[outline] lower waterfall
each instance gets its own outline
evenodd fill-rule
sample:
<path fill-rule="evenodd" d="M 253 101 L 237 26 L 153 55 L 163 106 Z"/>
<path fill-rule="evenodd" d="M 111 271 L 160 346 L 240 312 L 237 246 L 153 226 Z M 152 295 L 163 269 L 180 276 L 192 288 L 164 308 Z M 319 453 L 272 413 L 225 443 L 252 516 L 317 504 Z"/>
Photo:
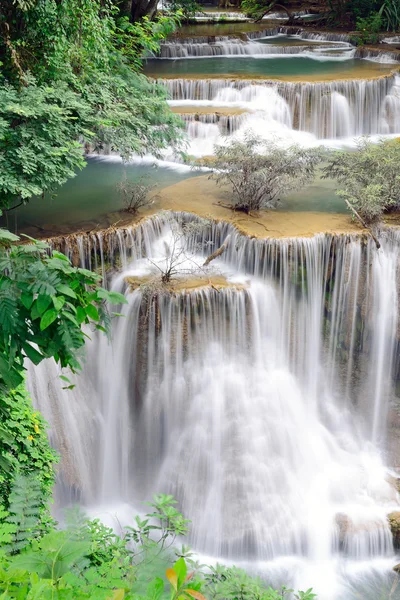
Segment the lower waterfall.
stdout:
<path fill-rule="evenodd" d="M 221 273 L 231 284 L 220 291 L 208 286 L 194 291 L 148 296 L 140 288 L 130 292 L 125 277 L 150 273 L 154 262 L 162 261 L 172 242 L 170 223 L 165 217 L 153 217 L 134 230 L 114 232 L 115 239 L 103 239 L 100 257 L 98 241 L 81 240 L 79 251 L 85 266 L 99 262 L 98 268 L 119 264 L 109 284 L 116 290 L 125 291 L 128 301 L 113 324 L 112 341 L 92 332 L 84 368 L 73 391 L 63 391 L 54 364 L 50 361 L 29 372 L 29 386 L 37 405 L 51 424 L 51 439 L 62 454 L 57 502 L 64 505 L 73 499 L 109 515 L 137 507 L 154 492 L 174 493 L 185 516 L 192 520 L 190 543 L 205 563 L 217 560 L 246 564 L 272 584 L 315 589 L 319 600 L 378 600 L 380 591 L 392 588 L 391 570 L 396 560 L 386 514 L 398 509 L 398 494 L 385 467 L 388 458 L 387 415 L 396 408 L 395 388 L 399 367 L 395 360 L 399 337 L 398 309 L 400 234 L 383 229 L 381 251 L 363 236 L 327 236 L 274 240 L 251 239 L 241 235 L 230 225 L 214 223 L 192 237 L 188 262 L 199 264 L 225 241 L 227 252 L 211 263 L 211 272 Z"/>

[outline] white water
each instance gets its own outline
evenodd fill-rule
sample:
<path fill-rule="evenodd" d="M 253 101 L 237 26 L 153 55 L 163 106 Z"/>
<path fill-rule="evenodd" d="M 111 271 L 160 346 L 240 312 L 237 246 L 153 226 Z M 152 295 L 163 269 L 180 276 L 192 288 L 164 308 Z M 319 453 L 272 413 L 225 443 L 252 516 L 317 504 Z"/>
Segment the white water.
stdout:
<path fill-rule="evenodd" d="M 356 138 L 365 135 L 377 140 L 381 136 L 400 136 L 400 77 L 393 75 L 381 79 L 363 80 L 350 80 L 309 83 L 279 82 L 271 80 L 213 79 L 159 79 L 169 92 L 171 106 L 182 107 L 183 114 L 186 107 L 214 107 L 216 115 L 219 108 L 231 109 L 240 108 L 245 111 L 239 118 L 235 115 L 228 117 L 233 123 L 226 126 L 216 116 L 213 120 L 210 114 L 196 118 L 196 123 L 190 122 L 186 129 L 189 133 L 188 154 L 197 157 L 213 154 L 215 144 L 224 144 L 226 134 L 240 140 L 251 130 L 264 140 L 273 139 L 288 145 L 295 143 L 305 146 L 325 145 L 336 148 L 355 148 Z M 202 57 L 220 58 L 235 56 L 239 59 L 289 60 L 298 56 L 322 62 L 329 61 L 345 62 L 354 58 L 389 64 L 398 62 L 398 55 L 351 47 L 349 35 L 343 34 L 320 34 L 293 27 L 277 27 L 277 28 L 247 33 L 247 40 L 229 37 L 202 37 L 170 41 L 162 45 L 160 58 L 164 60 L 194 59 Z M 282 35 L 300 41 L 309 40 L 320 45 L 278 45 Z M 268 44 L 253 40 L 263 38 L 276 38 L 277 44 Z M 179 160 L 170 152 L 168 160 Z"/>
<path fill-rule="evenodd" d="M 170 104 L 176 107 L 182 106 L 183 113 L 185 106 L 214 107 L 217 113 L 218 107 L 231 108 L 243 108 L 246 112 L 246 117 L 235 131 L 235 137 L 242 138 L 250 129 L 264 139 L 277 138 L 288 144 L 295 142 L 308 146 L 319 144 L 323 140 L 326 145 L 354 146 L 356 137 L 364 135 L 396 135 L 400 133 L 400 77 L 376 80 L 355 80 L 318 83 L 278 83 L 270 81 L 253 82 L 249 81 L 216 79 L 202 80 L 178 79 L 160 80 L 168 89 L 173 99 Z M 197 156 L 212 153 L 214 144 L 225 142 L 213 126 L 206 134 L 205 125 L 200 134 L 190 138 L 190 153 Z M 207 145 L 199 141 L 199 137 L 207 140 Z"/>
<path fill-rule="evenodd" d="M 322 61 L 327 60 L 342 61 L 352 59 L 356 51 L 348 44 L 331 44 L 327 48 L 323 48 L 316 46 L 301 45 L 297 46 L 293 45 L 283 46 L 272 44 L 264 44 L 259 42 L 230 39 L 223 41 L 216 41 L 212 43 L 200 42 L 187 43 L 183 39 L 182 43 L 172 42 L 165 43 L 161 45 L 160 54 L 160 59 L 170 59 L 208 57 L 249 56 L 255 58 L 282 58 L 287 55 L 294 56 L 300 56 Z M 326 54 L 334 48 L 336 53 L 328 55 Z"/>
<path fill-rule="evenodd" d="M 156 491 L 175 494 L 184 513 L 193 520 L 191 545 L 209 560 L 233 561 L 250 567 L 272 582 L 317 589 L 319 600 L 356 600 L 361 589 L 363 600 L 378 600 L 373 590 L 393 585 L 389 574 L 396 561 L 385 514 L 398 509 L 398 497 L 387 476 L 380 450 L 385 447 L 386 415 L 393 399 L 393 358 L 397 349 L 397 311 L 399 244 L 398 234 L 382 234 L 383 249 L 378 252 L 370 241 L 365 247 L 359 238 L 319 236 L 308 239 L 258 241 L 242 237 L 230 226 L 214 225 L 201 240 L 214 242 L 195 248 L 187 263 L 201 264 L 203 251 L 210 252 L 229 236 L 228 252 L 211 265 L 235 284 L 245 284 L 245 289 L 207 290 L 162 297 L 145 309 L 140 290 L 127 295 L 129 304 L 121 309 L 126 316 L 115 321 L 111 346 L 102 335 L 89 345 L 86 365 L 74 391 L 64 393 L 51 362 L 30 373 L 29 385 L 38 405 L 52 425 L 52 441 L 62 450 L 62 500 L 78 496 L 82 502 L 110 515 L 135 505 Z M 105 241 L 102 254 L 113 261 L 120 253 L 124 270 L 113 279 L 113 288 L 124 290 L 124 276 L 151 272 L 154 268 L 147 258 L 161 265 L 172 239 L 168 223 L 157 217 L 134 231 L 122 231 Z M 348 519 L 345 531 L 338 528 L 338 514 Z M 81 255 L 88 264 L 88 246 L 81 243 Z"/>

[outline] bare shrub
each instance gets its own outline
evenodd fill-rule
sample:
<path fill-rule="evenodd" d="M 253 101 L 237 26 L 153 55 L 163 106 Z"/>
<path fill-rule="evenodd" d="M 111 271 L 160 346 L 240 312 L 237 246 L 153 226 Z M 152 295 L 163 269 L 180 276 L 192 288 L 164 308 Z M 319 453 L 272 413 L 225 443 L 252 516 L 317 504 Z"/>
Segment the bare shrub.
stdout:
<path fill-rule="evenodd" d="M 117 185 L 117 189 L 120 195 L 122 196 L 124 204 L 124 210 L 135 215 L 139 210 L 141 208 L 147 208 L 153 204 L 156 196 L 150 196 L 150 192 L 155 188 L 155 184 L 149 184 L 147 178 L 144 176 L 140 177 L 134 181 L 130 181 L 125 174 L 122 180 Z"/>

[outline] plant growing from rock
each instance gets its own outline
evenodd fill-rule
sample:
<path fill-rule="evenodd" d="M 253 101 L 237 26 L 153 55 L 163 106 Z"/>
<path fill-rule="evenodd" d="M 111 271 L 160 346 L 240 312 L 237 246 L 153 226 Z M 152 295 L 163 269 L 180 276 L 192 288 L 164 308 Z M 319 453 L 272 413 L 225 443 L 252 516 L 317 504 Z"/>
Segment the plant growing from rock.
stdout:
<path fill-rule="evenodd" d="M 209 223 L 206 219 L 186 220 L 181 217 L 173 217 L 167 216 L 167 222 L 170 228 L 170 243 L 165 242 L 165 254 L 163 258 L 156 260 L 148 257 L 149 262 L 155 267 L 159 274 L 158 280 L 161 284 L 166 285 L 170 284 L 172 280 L 181 275 L 192 275 L 204 273 L 204 264 L 200 261 L 195 259 L 194 255 L 203 245 L 199 238 L 203 235 L 204 231 L 209 227 Z"/>
<path fill-rule="evenodd" d="M 248 134 L 243 141 L 234 140 L 223 146 L 216 145 L 214 158 L 207 163 L 213 170 L 210 177 L 215 180 L 218 185 L 230 186 L 232 190 L 231 204 L 226 207 L 247 213 L 258 210 L 275 208 L 279 203 L 281 197 L 294 189 L 298 189 L 313 180 L 317 166 L 321 160 L 321 151 L 316 149 L 305 149 L 298 146 L 283 147 L 274 141 L 265 141 L 252 134 Z"/>
<path fill-rule="evenodd" d="M 129 181 L 125 173 L 125 175 L 122 180 L 117 184 L 117 189 L 123 199 L 124 205 L 124 210 L 132 214 L 137 214 L 140 209 L 148 207 L 154 202 L 155 196 L 150 196 L 150 192 L 154 189 L 155 185 L 149 184 L 145 177 L 141 177 L 134 181 Z"/>

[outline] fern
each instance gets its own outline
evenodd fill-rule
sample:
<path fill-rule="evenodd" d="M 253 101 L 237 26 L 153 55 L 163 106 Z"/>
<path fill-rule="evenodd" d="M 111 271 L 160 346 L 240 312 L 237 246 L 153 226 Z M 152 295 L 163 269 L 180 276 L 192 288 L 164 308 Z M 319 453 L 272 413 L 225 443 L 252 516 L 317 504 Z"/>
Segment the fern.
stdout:
<path fill-rule="evenodd" d="M 18 475 L 15 479 L 10 493 L 9 502 L 8 515 L 4 518 L 4 523 L 12 526 L 12 540 L 9 546 L 4 548 L 12 554 L 19 552 L 27 546 L 40 532 L 40 517 L 42 501 L 42 493 L 40 483 L 35 475 Z"/>
<path fill-rule="evenodd" d="M 18 306 L 14 291 L 11 289 L 0 290 L 0 329 L 4 332 L 8 333 L 13 331 L 16 326 L 16 316 L 18 313 Z"/>

